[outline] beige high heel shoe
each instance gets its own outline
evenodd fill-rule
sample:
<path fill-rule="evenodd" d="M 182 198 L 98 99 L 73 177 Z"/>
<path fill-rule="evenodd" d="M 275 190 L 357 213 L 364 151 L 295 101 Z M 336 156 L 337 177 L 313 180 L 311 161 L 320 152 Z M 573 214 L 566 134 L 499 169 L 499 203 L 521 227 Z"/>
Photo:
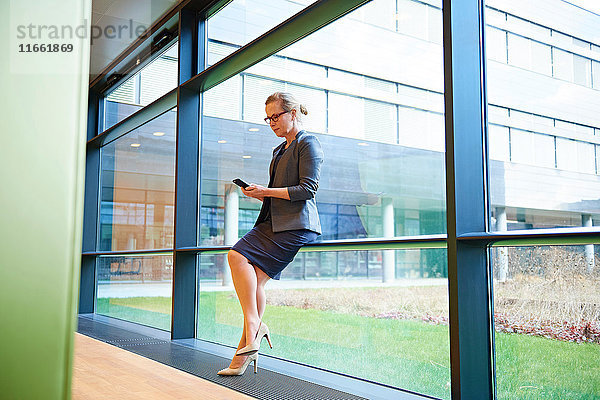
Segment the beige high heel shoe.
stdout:
<path fill-rule="evenodd" d="M 267 325 L 261 322 L 261 324 L 255 338 L 254 342 L 237 351 L 236 355 L 244 355 L 253 353 L 258 352 L 263 337 L 266 337 L 269 345 L 272 350 L 273 347 L 270 338 L 270 333 Z"/>
<path fill-rule="evenodd" d="M 258 352 L 247 357 L 245 361 L 240 367 L 236 368 L 226 368 L 221 370 L 217 372 L 218 375 L 227 376 L 238 376 L 244 374 L 245 371 L 250 363 L 254 360 L 254 373 L 257 374 L 257 370 Z"/>

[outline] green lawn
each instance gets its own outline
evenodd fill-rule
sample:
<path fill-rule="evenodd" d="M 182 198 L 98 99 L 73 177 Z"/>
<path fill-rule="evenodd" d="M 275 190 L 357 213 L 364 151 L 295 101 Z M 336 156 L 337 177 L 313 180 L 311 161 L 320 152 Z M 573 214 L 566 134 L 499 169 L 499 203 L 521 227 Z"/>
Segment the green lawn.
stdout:
<path fill-rule="evenodd" d="M 265 320 L 271 329 L 274 349 L 270 350 L 265 340 L 260 352 L 446 399 L 450 397 L 450 387 L 448 327 L 407 320 L 378 319 L 318 310 L 279 306 L 267 306 Z M 600 399 L 600 346 L 593 344 L 577 344 L 524 335 L 496 333 L 497 388 L 499 399 Z M 235 346 L 241 335 L 242 318 L 239 303 L 230 293 L 201 293 L 198 338 Z M 99 299 L 96 312 L 168 330 L 170 326 L 171 298 L 157 297 L 118 299 Z"/>

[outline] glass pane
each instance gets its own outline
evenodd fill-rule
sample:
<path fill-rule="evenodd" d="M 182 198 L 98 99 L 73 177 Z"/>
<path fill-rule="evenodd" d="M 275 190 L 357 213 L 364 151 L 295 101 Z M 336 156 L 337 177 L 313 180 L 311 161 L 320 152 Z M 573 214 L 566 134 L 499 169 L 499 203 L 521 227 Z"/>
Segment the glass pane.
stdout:
<path fill-rule="evenodd" d="M 497 393 L 499 399 L 594 399 L 600 392 L 600 327 L 600 259 L 599 246 L 590 245 L 576 246 L 497 247 L 491 250 L 494 281 L 494 302 Z M 587 215 L 586 220 L 591 222 L 591 216 Z"/>
<path fill-rule="evenodd" d="M 178 62 L 178 42 L 175 42 L 160 55 L 150 62 L 142 69 L 110 92 L 105 99 L 104 110 L 104 131 L 131 115 L 140 109 L 156 100 L 176 87 L 178 74 L 177 66 Z"/>
<path fill-rule="evenodd" d="M 376 0 L 303 39 L 203 94 L 204 114 L 202 118 L 202 191 L 200 239 L 202 244 L 233 244 L 253 226 L 261 206 L 259 201 L 244 196 L 231 182 L 234 177 L 267 186 L 269 180 L 268 169 L 273 149 L 282 142 L 264 122 L 266 97 L 277 91 L 292 92 L 310 111 L 303 123 L 304 129 L 318 137 L 325 153 L 317 199 L 323 234 L 320 240 L 433 234 L 445 232 L 445 197 L 442 47 L 438 42 L 413 37 L 396 30 L 384 29 L 371 23 L 379 13 L 385 26 L 387 18 L 382 14 L 395 7 L 394 0 Z M 416 1 L 399 9 L 399 16 L 416 8 L 439 10 Z M 224 217 L 230 206 L 238 219 Z M 440 11 L 436 23 L 442 26 Z"/>
<path fill-rule="evenodd" d="M 173 247 L 175 168 L 175 140 L 176 112 L 174 108 L 101 148 L 101 176 L 99 238 L 99 251 L 109 251 L 147 249 L 163 249 Z"/>
<path fill-rule="evenodd" d="M 509 128 L 490 124 L 488 128 L 488 136 L 490 151 L 489 158 L 493 160 L 510 161 L 510 143 Z"/>
<path fill-rule="evenodd" d="M 493 28 L 488 25 L 486 31 L 486 46 L 487 55 L 489 59 L 503 63 L 507 63 L 507 38 L 506 31 L 498 29 Z"/>
<path fill-rule="evenodd" d="M 272 334 L 273 350 L 263 343 L 260 355 L 278 357 L 446 399 L 450 398 L 448 306 L 446 249 L 414 250 L 299 252 L 295 259 L 283 272 L 280 281 L 269 281 L 266 285 L 266 307 L 263 318 Z M 241 339 L 243 318 L 235 292 L 232 288 L 225 254 L 199 255 L 199 292 L 197 336 L 201 339 L 236 347 Z M 392 284 L 381 283 L 383 270 L 394 268 L 398 279 Z"/>
<path fill-rule="evenodd" d="M 297 13 L 316 0 L 234 0 L 207 21 L 208 50 L 209 54 L 209 65 L 213 64 L 265 33 L 272 28 Z"/>
<path fill-rule="evenodd" d="M 581 85 L 588 86 L 589 88 L 591 81 L 591 60 L 588 58 L 582 57 L 578 55 L 574 55 L 573 59 L 574 63 L 574 82 Z"/>
<path fill-rule="evenodd" d="M 572 82 L 573 80 L 573 54 L 556 48 L 553 48 L 553 66 L 554 76 L 559 79 L 561 79 Z"/>
<path fill-rule="evenodd" d="M 139 255 L 135 256 L 102 256 L 97 258 L 97 290 L 96 313 L 137 323 L 165 330 L 171 330 L 173 259 L 172 255 Z"/>
<path fill-rule="evenodd" d="M 600 44 L 600 15 L 570 3 L 558 0 L 525 2 L 517 8 L 512 0 L 496 0 L 486 8 L 486 19 L 493 28 L 488 25 L 487 52 L 487 90 L 489 109 L 489 125 L 488 137 L 490 182 L 491 226 L 498 230 L 527 229 L 582 226 L 582 215 L 589 214 L 600 217 L 600 212 L 596 204 L 600 187 L 597 172 L 595 147 L 600 145 L 600 138 L 593 133 L 600 128 L 600 91 L 593 88 L 595 76 L 594 63 L 599 60 L 593 49 Z M 499 48 L 502 44 L 498 30 L 507 34 L 508 64 L 501 61 L 502 53 Z M 546 10 L 544 16 L 540 19 L 540 9 Z M 500 17 L 507 14 L 506 22 Z M 496 214 L 501 215 L 499 224 Z"/>
<path fill-rule="evenodd" d="M 531 40 L 526 38 L 508 33 L 508 56 L 509 64 L 522 68 L 527 69 L 531 69 Z"/>
<path fill-rule="evenodd" d="M 596 61 L 592 61 L 592 70 L 593 88 L 599 90 L 600 90 L 600 62 Z"/>

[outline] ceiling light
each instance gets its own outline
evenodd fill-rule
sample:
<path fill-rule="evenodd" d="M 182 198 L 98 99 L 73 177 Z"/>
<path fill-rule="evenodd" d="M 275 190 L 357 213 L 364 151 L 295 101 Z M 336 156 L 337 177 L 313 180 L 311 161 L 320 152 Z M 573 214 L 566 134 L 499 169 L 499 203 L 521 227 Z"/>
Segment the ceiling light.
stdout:
<path fill-rule="evenodd" d="M 364 142 L 361 142 L 357 144 L 360 146 L 369 146 L 369 144 Z"/>
<path fill-rule="evenodd" d="M 249 128 L 248 130 L 251 132 L 255 132 L 259 131 L 259 128 Z"/>
<path fill-rule="evenodd" d="M 136 147 L 136 148 L 141 146 L 141 144 L 137 143 L 133 143 L 132 142 L 131 147 Z"/>
<path fill-rule="evenodd" d="M 154 132 L 153 135 L 156 136 L 161 137 L 159 136 L 163 136 L 166 134 L 163 132 Z"/>
<path fill-rule="evenodd" d="M 227 143 L 227 141 L 225 140 L 218 140 L 218 143 L 223 144 L 223 143 Z"/>
<path fill-rule="evenodd" d="M 245 159 L 249 159 L 253 157 L 249 155 L 248 155 L 244 155 L 243 158 Z"/>

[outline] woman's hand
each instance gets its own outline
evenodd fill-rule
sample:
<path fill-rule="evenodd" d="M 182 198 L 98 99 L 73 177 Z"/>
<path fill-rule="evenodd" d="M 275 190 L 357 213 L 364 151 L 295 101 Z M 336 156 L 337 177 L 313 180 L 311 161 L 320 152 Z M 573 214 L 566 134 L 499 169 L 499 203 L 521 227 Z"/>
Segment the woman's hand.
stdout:
<path fill-rule="evenodd" d="M 246 189 L 242 188 L 241 189 L 244 194 L 249 197 L 255 198 L 261 201 L 265 200 L 264 199 L 267 195 L 268 188 L 267 188 L 263 186 L 254 184 L 250 184 Z"/>

